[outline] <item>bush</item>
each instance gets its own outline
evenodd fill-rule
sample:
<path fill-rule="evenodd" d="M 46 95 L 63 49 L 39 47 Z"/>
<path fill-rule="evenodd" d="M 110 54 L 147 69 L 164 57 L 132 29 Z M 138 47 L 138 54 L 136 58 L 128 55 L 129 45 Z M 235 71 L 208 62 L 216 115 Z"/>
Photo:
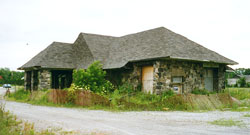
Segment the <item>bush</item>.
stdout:
<path fill-rule="evenodd" d="M 75 85 L 81 88 L 93 91 L 93 92 L 102 93 L 107 93 L 113 91 L 114 87 L 113 86 L 110 82 L 105 79 L 106 73 L 107 72 L 103 71 L 102 66 L 99 61 L 97 61 L 93 63 L 87 68 L 89 69 L 82 69 L 74 70 L 73 75 L 73 81 Z"/>
<path fill-rule="evenodd" d="M 124 84 L 120 86 L 118 86 L 118 89 L 116 90 L 118 90 L 120 94 L 126 94 L 130 93 L 135 92 L 132 85 L 131 85 L 127 83 Z"/>
<path fill-rule="evenodd" d="M 247 83 L 247 87 L 250 88 L 250 83 Z"/>
<path fill-rule="evenodd" d="M 246 85 L 246 79 L 243 77 L 239 79 L 237 83 L 238 85 L 239 83 L 240 87 L 245 87 Z"/>
<path fill-rule="evenodd" d="M 229 93 L 232 97 L 239 99 L 239 100 L 250 99 L 250 89 L 248 88 L 227 88 L 226 90 L 225 88 L 225 93 Z"/>
<path fill-rule="evenodd" d="M 208 95 L 212 92 L 208 92 L 210 91 L 203 89 L 205 90 L 198 89 L 196 89 L 191 92 L 192 94 L 201 95 Z"/>
<path fill-rule="evenodd" d="M 29 98 L 31 94 L 30 91 L 23 90 L 25 89 L 23 88 L 20 89 L 15 92 L 10 94 L 9 97 L 10 98 L 14 98 L 16 100 L 23 101 L 27 101 Z"/>

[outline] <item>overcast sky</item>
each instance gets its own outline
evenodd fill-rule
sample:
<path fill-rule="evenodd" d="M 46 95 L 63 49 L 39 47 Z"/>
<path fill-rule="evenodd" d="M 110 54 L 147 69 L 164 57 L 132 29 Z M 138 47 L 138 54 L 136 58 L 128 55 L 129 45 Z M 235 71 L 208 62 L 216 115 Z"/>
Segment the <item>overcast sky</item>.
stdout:
<path fill-rule="evenodd" d="M 225 56 L 239 63 L 235 68 L 241 67 L 250 68 L 250 0 L 158 0 L 68 0 L 0 0 L 0 67 L 6 67 L 15 70 L 36 55 L 54 41 L 73 43 L 80 32 L 90 33 L 114 36 L 121 36 L 163 26 Z"/>

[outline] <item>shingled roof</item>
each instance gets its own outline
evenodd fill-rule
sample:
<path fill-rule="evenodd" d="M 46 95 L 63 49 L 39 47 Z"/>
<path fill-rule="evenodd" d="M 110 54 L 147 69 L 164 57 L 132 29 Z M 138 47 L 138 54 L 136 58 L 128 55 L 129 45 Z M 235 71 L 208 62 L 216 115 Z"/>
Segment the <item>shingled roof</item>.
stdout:
<path fill-rule="evenodd" d="M 52 68 L 56 69 L 59 68 L 68 69 L 72 69 L 76 68 L 75 63 L 75 58 L 73 49 L 72 44 L 66 43 L 56 42 L 54 42 L 51 44 L 45 49 L 38 54 L 25 64 L 21 67 L 18 69 L 26 69 L 35 67 L 40 68 Z"/>
<path fill-rule="evenodd" d="M 35 67 L 39 66 L 43 68 L 69 68 L 73 69 L 78 68 L 87 68 L 92 62 L 97 60 L 102 62 L 104 69 L 120 68 L 124 66 L 129 62 L 133 62 L 137 61 L 162 58 L 178 59 L 187 60 L 191 60 L 203 62 L 210 62 L 227 64 L 232 65 L 237 64 L 237 62 L 231 60 L 194 42 L 190 40 L 185 37 L 175 33 L 163 27 L 158 28 L 141 32 L 120 37 L 115 37 L 84 33 L 80 33 L 76 41 L 72 44 L 62 43 L 56 42 L 52 43 L 49 47 L 44 50 L 19 69 L 23 69 L 31 67 Z"/>

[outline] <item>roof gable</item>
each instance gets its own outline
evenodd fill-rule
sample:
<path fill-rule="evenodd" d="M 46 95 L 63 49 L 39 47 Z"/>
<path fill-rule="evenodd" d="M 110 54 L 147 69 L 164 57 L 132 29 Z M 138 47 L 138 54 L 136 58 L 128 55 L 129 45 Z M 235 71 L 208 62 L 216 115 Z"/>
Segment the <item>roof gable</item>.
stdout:
<path fill-rule="evenodd" d="M 73 51 L 72 44 L 59 42 L 54 42 L 46 48 L 21 67 L 18 69 L 24 69 L 32 67 L 52 68 L 60 68 L 71 69 L 75 68 L 74 61 L 75 56 L 74 55 Z"/>
<path fill-rule="evenodd" d="M 113 42 L 111 46 L 109 61 L 106 62 L 105 68 L 119 68 L 123 66 L 127 63 L 131 61 L 136 61 L 149 59 L 162 58 L 169 58 L 200 61 L 210 62 L 230 64 L 237 64 L 237 63 L 222 56 L 190 40 L 185 37 L 175 33 L 163 27 L 158 28 L 154 29 L 124 36 Z"/>
<path fill-rule="evenodd" d="M 152 59 L 165 58 L 179 59 L 186 60 L 191 60 L 205 62 L 210 62 L 228 64 L 234 65 L 238 63 L 231 60 L 192 41 L 181 35 L 175 33 L 163 27 L 157 28 L 141 32 L 120 37 L 114 37 L 94 34 L 80 33 L 77 39 L 73 44 L 54 42 L 52 44 L 29 61 L 20 68 L 21 69 L 38 66 L 45 68 L 87 68 L 92 62 L 97 61 L 101 61 L 104 69 L 120 68 L 124 66 L 129 62 Z"/>

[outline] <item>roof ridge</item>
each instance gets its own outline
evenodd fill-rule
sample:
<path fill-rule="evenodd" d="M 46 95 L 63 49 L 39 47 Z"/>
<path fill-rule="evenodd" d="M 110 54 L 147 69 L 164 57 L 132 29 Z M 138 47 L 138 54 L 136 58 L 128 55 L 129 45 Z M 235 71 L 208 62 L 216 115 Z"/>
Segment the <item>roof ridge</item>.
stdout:
<path fill-rule="evenodd" d="M 90 33 L 80 32 L 81 35 L 88 35 L 99 36 L 106 37 L 119 38 L 119 37 L 107 35 L 99 34 Z"/>
<path fill-rule="evenodd" d="M 88 41 L 87 41 L 85 36 L 83 35 L 85 34 L 80 33 L 86 43 L 87 47 L 91 54 L 93 59 L 95 60 L 94 54 L 93 53 L 89 46 Z"/>
<path fill-rule="evenodd" d="M 125 36 L 121 36 L 122 39 L 122 37 L 131 36 L 136 34 L 140 34 L 145 32 L 149 32 L 157 30 L 164 29 L 168 30 L 168 29 L 162 26 L 160 27 L 158 27 L 147 30 L 145 30 L 138 32 L 133 33 L 124 35 Z"/>

